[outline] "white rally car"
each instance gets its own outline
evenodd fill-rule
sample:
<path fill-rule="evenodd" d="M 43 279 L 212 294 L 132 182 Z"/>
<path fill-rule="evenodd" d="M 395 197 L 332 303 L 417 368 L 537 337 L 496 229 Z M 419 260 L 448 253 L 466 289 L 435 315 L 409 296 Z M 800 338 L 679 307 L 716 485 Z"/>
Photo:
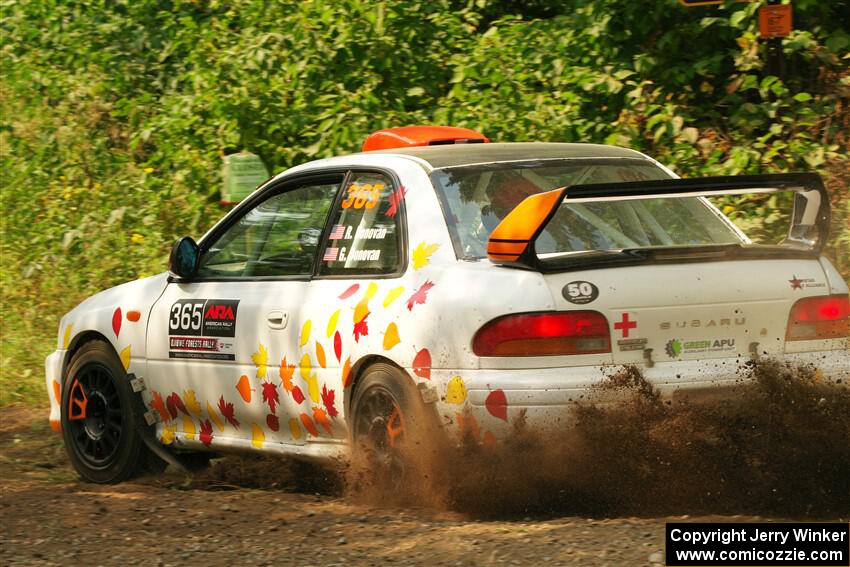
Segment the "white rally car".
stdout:
<path fill-rule="evenodd" d="M 618 365 L 636 365 L 665 397 L 698 396 L 740 381 L 739 368 L 758 357 L 815 365 L 828 380 L 850 378 L 848 286 L 821 253 L 829 221 L 828 199 L 818 176 L 811 174 L 724 177 L 682 180 L 649 157 L 627 149 L 588 144 L 492 143 L 476 131 L 445 127 L 408 127 L 380 131 L 367 138 L 363 153 L 315 161 L 288 170 L 270 179 L 217 223 L 198 243 L 186 236 L 175 244 L 167 273 L 123 284 L 89 298 L 62 318 L 56 350 L 45 359 L 52 426 L 63 435 L 69 457 L 83 479 L 116 483 L 163 459 L 186 464 L 207 454 L 255 450 L 317 460 L 348 456 L 359 441 L 387 454 L 402 444 L 416 414 L 450 437 L 460 431 L 487 444 L 499 440 L 521 414 L 530 426 L 560 427 L 573 402 Z M 721 205 L 784 194 L 793 206 L 781 241 L 759 240 L 723 216 Z"/>

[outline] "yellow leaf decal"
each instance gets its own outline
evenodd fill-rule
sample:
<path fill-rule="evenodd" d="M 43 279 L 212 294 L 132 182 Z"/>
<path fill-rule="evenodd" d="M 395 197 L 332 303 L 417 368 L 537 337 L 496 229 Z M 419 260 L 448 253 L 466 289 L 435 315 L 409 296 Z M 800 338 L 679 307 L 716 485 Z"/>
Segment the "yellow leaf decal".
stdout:
<path fill-rule="evenodd" d="M 224 432 L 224 425 L 214 408 L 207 401 L 207 413 L 212 421 L 216 426 L 220 432 Z"/>
<path fill-rule="evenodd" d="M 355 324 L 363 320 L 369 313 L 368 303 L 368 299 L 364 299 L 356 305 L 354 312 L 353 320 Z"/>
<path fill-rule="evenodd" d="M 368 286 L 366 291 L 364 294 L 363 301 L 367 302 L 374 297 L 378 290 L 378 286 L 375 282 L 371 282 Z"/>
<path fill-rule="evenodd" d="M 184 390 L 183 400 L 186 407 L 193 413 L 200 416 L 202 410 L 200 405 L 196 398 L 194 390 L 190 389 L 185 391 Z"/>
<path fill-rule="evenodd" d="M 291 379 L 295 369 L 295 365 L 288 365 L 285 355 L 281 362 L 279 371 L 279 375 L 282 381 L 282 386 L 286 392 L 292 392 L 294 386 Z"/>
<path fill-rule="evenodd" d="M 316 354 L 318 363 L 322 368 L 326 368 L 326 358 L 324 349 L 320 343 L 316 340 Z"/>
<path fill-rule="evenodd" d="M 305 379 L 308 385 L 308 394 L 310 398 L 313 402 L 318 404 L 320 400 L 320 395 L 317 378 L 317 374 L 312 374 L 311 376 Z"/>
<path fill-rule="evenodd" d="M 63 337 L 63 349 L 68 349 L 70 341 L 72 334 L 73 325 L 69 324 L 65 329 Z"/>
<path fill-rule="evenodd" d="M 467 390 L 463 380 L 460 376 L 455 376 L 449 381 L 445 398 L 446 402 L 449 403 L 459 405 L 464 403 L 467 397 Z"/>
<path fill-rule="evenodd" d="M 397 325 L 394 323 L 390 323 L 387 328 L 384 334 L 383 346 L 385 350 L 390 350 L 400 342 Z"/>
<path fill-rule="evenodd" d="M 420 269 L 429 263 L 430 256 L 439 248 L 439 244 L 427 244 L 423 241 L 412 251 L 412 258 L 414 270 Z"/>
<path fill-rule="evenodd" d="M 183 427 L 183 431 L 189 439 L 194 439 L 195 434 L 196 430 L 194 423 L 191 417 L 184 415 L 182 417 Z"/>
<path fill-rule="evenodd" d="M 340 315 L 340 311 L 338 308 L 332 315 L 329 320 L 326 331 L 326 335 L 329 339 L 333 335 L 336 329 L 338 321 Z"/>
<path fill-rule="evenodd" d="M 298 440 L 302 437 L 302 433 L 301 428 L 299 424 L 298 419 L 294 418 L 290 418 L 288 423 L 293 439 Z"/>
<path fill-rule="evenodd" d="M 386 308 L 396 300 L 404 291 L 404 286 L 400 286 L 390 290 L 385 297 L 383 304 L 384 308 Z"/>
<path fill-rule="evenodd" d="M 126 372 L 129 368 L 131 356 L 131 349 L 130 345 L 121 350 L 119 357 L 122 364 Z"/>
<path fill-rule="evenodd" d="M 301 376 L 304 380 L 308 380 L 311 372 L 312 371 L 312 367 L 309 354 L 305 353 L 302 357 L 300 363 L 299 368 Z"/>
<path fill-rule="evenodd" d="M 160 442 L 165 445 L 169 445 L 173 443 L 176 429 L 176 425 L 166 425 L 164 428 L 160 437 Z"/>
<path fill-rule="evenodd" d="M 253 423 L 252 424 L 252 445 L 256 448 L 262 448 L 264 439 L 264 435 L 263 431 L 260 427 Z"/>
<path fill-rule="evenodd" d="M 251 359 L 257 368 L 256 377 L 260 379 L 265 378 L 267 372 L 268 352 L 265 346 L 261 343 L 259 343 L 258 351 L 251 355 Z"/>
<path fill-rule="evenodd" d="M 246 375 L 242 375 L 237 383 L 236 388 L 245 402 L 250 404 L 251 398 L 251 394 L 252 390 L 250 387 L 250 383 L 248 378 Z"/>
<path fill-rule="evenodd" d="M 306 345 L 309 339 L 311 330 L 311 320 L 308 319 L 304 324 L 301 331 L 300 340 L 300 346 L 302 347 Z"/>

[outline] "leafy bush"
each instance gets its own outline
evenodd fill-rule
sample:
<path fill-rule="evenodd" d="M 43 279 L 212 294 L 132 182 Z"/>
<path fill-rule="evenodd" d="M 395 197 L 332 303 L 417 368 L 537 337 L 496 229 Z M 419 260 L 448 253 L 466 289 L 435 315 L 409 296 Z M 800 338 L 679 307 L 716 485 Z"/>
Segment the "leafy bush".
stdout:
<path fill-rule="evenodd" d="M 3 2 L 0 108 L 0 154 L 3 189 L 2 291 L 4 297 L 0 402 L 41 396 L 41 359 L 52 347 L 58 317 L 82 298 L 118 282 L 162 271 L 171 241 L 185 233 L 199 235 L 222 215 L 216 203 L 221 156 L 244 148 L 259 154 L 274 172 L 309 159 L 357 150 L 365 135 L 380 128 L 417 123 L 442 123 L 476 128 L 501 141 L 539 140 L 611 143 L 646 151 L 684 176 L 812 170 L 825 175 L 833 196 L 835 230 L 829 252 L 846 278 L 850 272 L 850 204 L 847 199 L 850 158 L 850 34 L 841 26 L 848 2 L 794 1 L 796 32 L 782 42 L 789 68 L 784 81 L 763 72 L 764 46 L 756 39 L 756 3 L 694 9 L 647 0 L 574 0 L 519 2 L 509 0 L 261 1 L 118 0 L 110 1 Z"/>

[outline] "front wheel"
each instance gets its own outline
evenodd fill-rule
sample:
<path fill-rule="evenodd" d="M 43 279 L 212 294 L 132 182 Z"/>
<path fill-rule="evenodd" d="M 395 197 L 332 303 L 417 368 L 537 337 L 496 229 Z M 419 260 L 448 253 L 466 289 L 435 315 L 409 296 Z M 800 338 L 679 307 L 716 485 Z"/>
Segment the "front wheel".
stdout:
<path fill-rule="evenodd" d="M 66 451 L 73 466 L 83 479 L 95 483 L 116 483 L 146 471 L 161 469 L 162 462 L 145 445 L 136 429 L 136 417 L 133 404 L 133 394 L 126 372 L 109 344 L 102 341 L 91 341 L 83 345 L 73 356 L 63 387 L 61 409 L 62 432 Z"/>

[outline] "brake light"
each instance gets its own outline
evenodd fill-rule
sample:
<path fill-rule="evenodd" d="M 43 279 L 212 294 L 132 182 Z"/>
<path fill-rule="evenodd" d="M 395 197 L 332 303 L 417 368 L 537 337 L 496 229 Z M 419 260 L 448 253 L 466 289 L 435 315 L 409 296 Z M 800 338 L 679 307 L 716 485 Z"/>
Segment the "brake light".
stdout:
<path fill-rule="evenodd" d="M 785 340 L 791 341 L 800 340 L 817 340 L 839 338 L 847 338 L 850 333 L 850 295 L 832 295 L 828 296 L 811 297 L 800 299 L 794 304 L 790 312 Z"/>
<path fill-rule="evenodd" d="M 604 315 L 595 311 L 571 311 L 567 312 L 532 313 L 502 316 L 487 323 L 473 337 L 473 352 L 479 356 L 543 356 L 606 353 L 612 352 L 608 322 Z"/>

